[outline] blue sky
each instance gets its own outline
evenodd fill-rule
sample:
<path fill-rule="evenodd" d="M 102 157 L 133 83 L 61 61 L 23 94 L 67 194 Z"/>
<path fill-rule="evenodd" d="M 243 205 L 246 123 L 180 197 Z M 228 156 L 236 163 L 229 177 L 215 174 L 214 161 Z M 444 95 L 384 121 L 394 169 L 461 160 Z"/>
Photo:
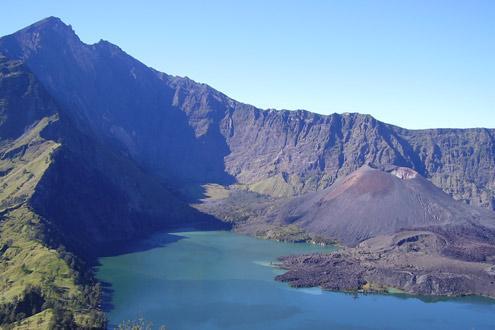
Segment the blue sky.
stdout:
<path fill-rule="evenodd" d="M 355 112 L 368 113 L 383 121 L 409 128 L 454 127 L 495 127 L 495 1 L 462 0 L 366 1 L 353 0 L 329 1 L 254 0 L 248 1 L 100 1 L 11 0 L 2 2 L 0 17 L 0 35 L 9 34 L 46 16 L 58 16 L 73 27 L 84 42 L 93 43 L 101 39 L 109 40 L 146 64 L 166 73 L 184 76 L 206 83 L 238 100 L 264 108 L 304 109 L 325 114 L 336 112 Z"/>

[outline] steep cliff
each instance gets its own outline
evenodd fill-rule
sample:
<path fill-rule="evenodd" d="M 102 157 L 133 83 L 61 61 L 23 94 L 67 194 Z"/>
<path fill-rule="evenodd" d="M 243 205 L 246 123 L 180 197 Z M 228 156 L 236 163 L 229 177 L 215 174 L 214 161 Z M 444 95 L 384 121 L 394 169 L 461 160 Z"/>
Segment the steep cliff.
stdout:
<path fill-rule="evenodd" d="M 113 144 L 128 154 L 142 167 L 160 177 L 163 181 L 178 187 L 212 182 L 224 184 L 240 183 L 255 191 L 276 196 L 295 195 L 328 187 L 338 178 L 348 174 L 365 164 L 393 164 L 412 168 L 451 195 L 471 204 L 494 209 L 495 174 L 494 129 L 452 129 L 408 130 L 383 123 L 368 115 L 346 114 L 319 115 L 305 111 L 287 111 L 261 110 L 234 100 L 206 85 L 197 83 L 187 78 L 173 77 L 147 67 L 105 40 L 90 46 L 82 43 L 71 28 L 56 18 L 49 18 L 14 34 L 0 39 L 0 50 L 12 58 L 23 59 L 58 102 L 71 110 L 68 114 L 77 125 L 86 124 L 104 144 Z"/>

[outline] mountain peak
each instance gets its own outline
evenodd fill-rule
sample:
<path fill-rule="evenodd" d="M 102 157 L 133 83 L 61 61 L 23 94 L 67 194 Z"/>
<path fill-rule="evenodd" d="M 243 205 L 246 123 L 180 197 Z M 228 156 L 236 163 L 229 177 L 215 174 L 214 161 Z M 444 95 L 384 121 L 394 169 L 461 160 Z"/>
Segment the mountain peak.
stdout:
<path fill-rule="evenodd" d="M 69 44 L 75 44 L 80 43 L 80 40 L 70 25 L 65 24 L 60 18 L 50 16 L 35 23 L 10 35 L 0 38 L 0 45 L 3 49 L 5 55 L 11 58 L 23 59 L 29 56 L 33 53 L 37 53 L 41 48 L 54 49 L 59 49 L 64 47 Z"/>
<path fill-rule="evenodd" d="M 39 21 L 34 23 L 33 25 L 46 24 L 54 25 L 58 24 L 62 24 L 66 25 L 65 24 L 59 17 L 53 16 L 49 16 Z"/>
<path fill-rule="evenodd" d="M 50 16 L 35 23 L 23 29 L 18 32 L 35 32 L 33 31 L 40 32 L 51 31 L 62 32 L 71 34 L 76 35 L 71 25 L 65 24 L 59 17 Z"/>

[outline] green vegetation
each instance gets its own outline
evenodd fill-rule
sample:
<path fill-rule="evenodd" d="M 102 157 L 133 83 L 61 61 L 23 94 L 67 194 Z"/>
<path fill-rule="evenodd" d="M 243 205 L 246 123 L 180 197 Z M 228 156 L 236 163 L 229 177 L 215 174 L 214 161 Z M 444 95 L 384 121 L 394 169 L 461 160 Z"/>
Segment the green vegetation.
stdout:
<path fill-rule="evenodd" d="M 294 175 L 290 176 L 281 173 L 276 175 L 259 181 L 246 186 L 248 190 L 261 194 L 266 195 L 273 197 L 286 197 L 293 196 L 296 192 L 297 187 L 301 187 L 301 183 L 298 177 Z"/>
<path fill-rule="evenodd" d="M 22 325 L 25 320 L 47 323 L 54 318 L 56 324 L 69 323 L 82 327 L 102 327 L 104 323 L 104 318 L 102 313 L 95 310 L 101 295 L 100 287 L 90 282 L 83 284 L 84 280 L 76 270 L 78 261 L 75 257 L 61 248 L 56 250 L 48 247 L 43 243 L 45 226 L 39 217 L 26 206 L 22 206 L 10 212 L 4 218 L 0 226 L 0 319 L 0 324 L 11 324 L 15 322 Z M 35 292 L 37 299 L 30 299 L 28 304 L 25 298 L 32 296 Z M 48 308 L 52 311 L 53 317 L 49 318 Z"/>
<path fill-rule="evenodd" d="M 14 330 L 19 330 L 40 329 L 49 329 L 53 327 L 55 320 L 54 313 L 52 309 L 47 309 L 23 320 L 16 323 L 10 326 Z"/>
<path fill-rule="evenodd" d="M 147 321 L 143 318 L 142 317 L 135 320 L 127 320 L 120 323 L 115 329 L 118 330 L 150 330 L 154 329 L 152 323 Z M 164 330 L 168 329 L 164 326 L 162 325 L 157 328 L 160 330 Z"/>
<path fill-rule="evenodd" d="M 307 243 L 323 245 L 338 245 L 336 241 L 324 238 L 307 232 L 303 229 L 296 225 L 293 224 L 285 226 L 273 226 L 266 230 L 258 231 L 255 236 L 265 239 L 273 239 L 273 240 L 290 242 L 299 243 L 305 242 Z"/>
<path fill-rule="evenodd" d="M 8 302 L 21 295 L 29 285 L 46 288 L 45 293 L 48 297 L 56 298 L 60 297 L 62 292 L 69 298 L 73 298 L 79 293 L 70 267 L 55 250 L 50 249 L 41 243 L 43 226 L 39 218 L 28 207 L 23 206 L 12 211 L 5 217 L 0 227 L 0 246 L 6 251 L 2 252 L 0 269 L 2 276 L 0 287 L 1 294 L 0 303 Z"/>
<path fill-rule="evenodd" d="M 50 225 L 30 207 L 29 202 L 45 172 L 51 164 L 53 152 L 61 145 L 53 141 L 43 139 L 40 135 L 41 130 L 54 121 L 57 117 L 47 117 L 39 121 L 28 131 L 16 140 L 4 142 L 0 150 L 0 171 L 3 175 L 0 180 L 0 327 L 7 329 L 52 328 L 56 325 L 60 328 L 101 328 L 105 325 L 104 315 L 97 308 L 101 293 L 99 285 L 95 284 L 90 274 L 83 270 L 82 261 L 70 253 L 51 235 L 46 235 L 51 231 Z"/>
<path fill-rule="evenodd" d="M 261 231 L 257 233 L 257 236 L 267 239 L 271 239 L 279 241 L 302 242 L 307 242 L 311 240 L 311 236 L 299 227 L 295 225 L 289 225 L 285 226 L 274 227 L 265 231 Z"/>
<path fill-rule="evenodd" d="M 60 146 L 56 142 L 42 139 L 38 133 L 56 118 L 44 118 L 34 126 L 34 127 L 19 138 L 11 143 L 7 143 L 0 151 L 1 156 L 0 163 L 0 172 L 5 173 L 0 182 L 0 212 L 13 208 L 27 201 L 34 192 L 36 186 L 51 162 L 51 154 Z"/>

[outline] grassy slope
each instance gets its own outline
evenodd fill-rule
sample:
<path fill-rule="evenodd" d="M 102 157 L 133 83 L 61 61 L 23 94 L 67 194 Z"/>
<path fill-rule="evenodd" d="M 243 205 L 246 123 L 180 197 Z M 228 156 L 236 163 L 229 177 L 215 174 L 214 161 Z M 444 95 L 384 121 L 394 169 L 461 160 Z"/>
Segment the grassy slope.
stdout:
<path fill-rule="evenodd" d="M 41 178 L 52 162 L 52 155 L 60 145 L 53 141 L 43 139 L 39 134 L 43 129 L 57 118 L 55 117 L 45 117 L 19 138 L 3 145 L 0 149 L 0 169 L 5 175 L 0 178 L 0 211 L 2 218 L 0 225 L 0 284 L 0 304 L 12 303 L 21 298 L 28 287 L 39 287 L 45 300 L 56 301 L 67 306 L 71 310 L 76 321 L 82 326 L 88 317 L 89 310 L 80 310 L 76 302 L 84 300 L 82 287 L 76 283 L 77 275 L 60 252 L 47 246 L 43 241 L 45 225 L 40 217 L 28 206 L 28 202 Z M 22 329 L 27 327 L 27 321 L 31 325 L 36 324 L 36 328 L 48 327 L 51 320 L 50 311 L 45 310 L 18 323 Z"/>
<path fill-rule="evenodd" d="M 37 329 L 41 330 L 48 329 L 52 328 L 55 320 L 53 310 L 51 309 L 47 309 L 43 311 L 34 315 L 23 320 L 18 324 L 13 326 L 13 330 L 22 330 Z"/>
<path fill-rule="evenodd" d="M 7 174 L 2 177 L 0 181 L 0 212 L 4 212 L 9 209 L 14 208 L 26 202 L 32 195 L 37 184 L 48 167 L 51 161 L 51 153 L 59 147 L 58 143 L 41 138 L 39 134 L 48 124 L 56 119 L 55 116 L 50 118 L 44 118 L 31 129 L 16 140 L 6 144 L 0 150 L 1 157 L 0 162 L 0 171 Z"/>
<path fill-rule="evenodd" d="M 278 174 L 271 177 L 249 184 L 243 185 L 239 184 L 234 187 L 241 189 L 246 189 L 263 195 L 267 195 L 276 198 L 293 196 L 296 192 L 297 187 L 301 186 L 301 184 L 296 176 L 285 178 L 282 174 Z"/>
<path fill-rule="evenodd" d="M 29 284 L 36 287 L 41 287 L 44 294 L 58 299 L 63 295 L 72 298 L 80 293 L 74 279 L 71 269 L 55 250 L 46 248 L 37 237 L 41 226 L 39 217 L 24 205 L 11 212 L 0 225 L 0 244 L 8 247 L 2 256 L 1 272 L 3 281 L 0 283 L 1 303 L 11 302 L 15 298 L 21 296 Z"/>

